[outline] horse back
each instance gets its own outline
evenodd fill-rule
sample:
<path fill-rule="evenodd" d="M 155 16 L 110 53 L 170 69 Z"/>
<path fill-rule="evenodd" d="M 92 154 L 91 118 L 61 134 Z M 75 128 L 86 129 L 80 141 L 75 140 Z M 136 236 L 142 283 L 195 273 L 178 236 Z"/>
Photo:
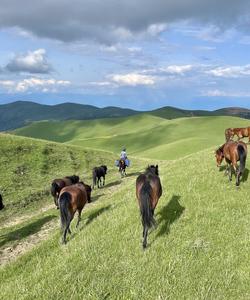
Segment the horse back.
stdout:
<path fill-rule="evenodd" d="M 136 195 L 139 202 L 140 200 L 140 192 L 144 184 L 147 182 L 149 183 L 151 187 L 151 191 L 150 195 L 152 200 L 152 206 L 153 208 L 157 205 L 158 201 L 162 194 L 162 188 L 161 184 L 160 179 L 157 175 L 148 175 L 142 174 L 138 176 L 136 182 Z"/>
<path fill-rule="evenodd" d="M 87 202 L 88 197 L 87 196 L 87 192 L 85 188 L 84 187 L 82 188 L 77 184 L 73 185 L 67 186 L 62 189 L 60 193 L 60 196 L 65 192 L 69 193 L 71 196 L 70 209 L 74 212 L 77 210 L 82 210 L 82 209 L 85 205 Z"/>

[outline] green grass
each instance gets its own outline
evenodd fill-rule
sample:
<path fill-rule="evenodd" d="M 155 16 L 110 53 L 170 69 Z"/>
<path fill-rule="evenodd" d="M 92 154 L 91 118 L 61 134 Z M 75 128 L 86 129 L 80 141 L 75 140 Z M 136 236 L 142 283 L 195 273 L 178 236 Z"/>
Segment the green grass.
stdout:
<path fill-rule="evenodd" d="M 40 191 L 47 191 L 52 178 L 70 173 L 84 174 L 84 179 L 90 180 L 91 167 L 107 160 L 109 168 L 106 187 L 92 192 L 94 202 L 84 208 L 80 228 L 75 229 L 76 219 L 72 225 L 72 235 L 68 237 L 68 244 L 62 246 L 59 225 L 49 233 L 48 237 L 16 260 L 0 268 L 1 299 L 186 299 L 250 299 L 249 278 L 250 216 L 249 195 L 250 191 L 248 174 L 250 167 L 249 162 L 239 189 L 235 185 L 235 178 L 231 183 L 215 165 L 214 148 L 224 142 L 224 128 L 231 126 L 245 126 L 248 122 L 242 119 L 227 117 L 212 117 L 181 119 L 168 121 L 155 117 L 142 116 L 117 120 L 100 120 L 92 122 L 43 122 L 21 129 L 18 134 L 37 135 L 41 138 L 53 139 L 68 144 L 62 144 L 8 135 L 1 135 L 0 180 L 6 201 L 6 210 L 0 212 L 0 224 L 7 223 L 16 217 L 30 216 L 21 222 L 0 229 L 0 247 L 14 247 L 19 243 L 25 242 L 31 236 L 42 230 L 43 226 L 59 220 L 58 211 L 53 208 L 44 211 L 40 209 L 53 202 L 50 195 Z M 163 194 L 156 209 L 157 229 L 151 231 L 148 240 L 149 244 L 147 249 L 143 252 L 141 242 L 142 228 L 135 193 L 135 180 L 138 174 L 149 163 L 158 163 L 163 187 Z M 119 153 L 120 147 L 125 144 L 130 152 L 144 158 L 132 157 L 132 167 L 128 169 L 128 176 L 121 181 L 113 164 L 117 155 L 92 149 L 101 149 Z M 86 149 L 78 146 L 90 147 Z"/>
<path fill-rule="evenodd" d="M 203 117 L 185 118 L 170 120 L 166 120 L 162 118 L 145 115 L 140 115 L 127 118 L 117 119 L 110 119 L 90 121 L 45 122 L 40 122 L 34 123 L 29 126 L 16 130 L 15 134 L 50 140 L 96 149 L 100 149 L 114 152 L 118 154 L 124 144 L 127 148 L 128 154 L 142 157 L 172 160 L 215 145 L 220 145 L 224 140 L 224 132 L 225 128 L 232 127 L 248 126 L 250 121 L 233 117 Z"/>
<path fill-rule="evenodd" d="M 215 166 L 212 149 L 210 149 L 170 163 L 160 163 L 160 173 L 164 189 L 163 195 L 156 210 L 156 219 L 159 227 L 149 235 L 149 248 L 143 252 L 141 245 L 141 227 L 138 208 L 135 198 L 135 176 L 126 177 L 116 190 L 109 187 L 102 190 L 105 194 L 98 199 L 95 204 L 84 211 L 82 224 L 78 230 L 74 229 L 67 245 L 63 247 L 60 243 L 59 228 L 49 239 L 38 246 L 32 251 L 1 270 L 1 291 L 2 299 L 31 299 L 35 297 L 42 299 L 198 299 L 246 299 L 250 298 L 249 283 L 250 270 L 248 266 L 249 262 L 249 220 L 250 208 L 248 204 L 249 186 L 247 181 L 242 182 L 241 186 L 237 189 L 234 182 L 230 183 Z"/>

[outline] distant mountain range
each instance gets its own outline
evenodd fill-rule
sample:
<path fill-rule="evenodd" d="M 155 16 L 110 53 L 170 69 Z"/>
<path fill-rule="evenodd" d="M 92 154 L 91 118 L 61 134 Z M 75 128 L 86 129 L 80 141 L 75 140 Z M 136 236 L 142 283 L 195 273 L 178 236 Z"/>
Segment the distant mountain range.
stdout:
<path fill-rule="evenodd" d="M 250 119 L 250 110 L 243 108 L 225 108 L 213 111 L 197 110 L 185 110 L 167 106 L 159 109 L 146 112 L 136 111 L 131 109 L 127 109 L 115 107 L 111 107 L 99 108 L 94 106 L 71 103 L 65 103 L 49 106 L 27 101 L 18 101 L 8 104 L 0 105 L 0 131 L 10 130 L 22 127 L 33 121 L 50 120 L 82 120 L 106 118 L 124 117 L 144 113 L 168 119 L 197 116 L 235 116 Z"/>

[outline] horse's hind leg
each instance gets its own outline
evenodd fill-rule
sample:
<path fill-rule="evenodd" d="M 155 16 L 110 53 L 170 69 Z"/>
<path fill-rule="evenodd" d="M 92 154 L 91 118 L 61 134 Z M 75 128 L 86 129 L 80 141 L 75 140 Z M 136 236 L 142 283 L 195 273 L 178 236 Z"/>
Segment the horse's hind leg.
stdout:
<path fill-rule="evenodd" d="M 105 184 L 105 175 L 103 178 L 103 187 Z"/>
<path fill-rule="evenodd" d="M 81 220 L 81 211 L 79 211 L 78 214 L 78 220 L 76 225 L 76 229 L 78 227 Z"/>
<path fill-rule="evenodd" d="M 143 242 L 143 249 L 145 249 L 147 245 L 147 239 L 148 231 L 148 227 L 146 226 L 144 226 L 143 233 L 144 233 Z"/>

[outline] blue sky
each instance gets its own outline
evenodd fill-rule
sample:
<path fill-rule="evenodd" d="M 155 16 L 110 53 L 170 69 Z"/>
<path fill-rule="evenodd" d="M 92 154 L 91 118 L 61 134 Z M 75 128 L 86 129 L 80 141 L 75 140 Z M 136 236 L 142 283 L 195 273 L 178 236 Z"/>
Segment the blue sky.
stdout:
<path fill-rule="evenodd" d="M 118 106 L 144 110 L 152 109 L 168 105 L 190 109 L 214 109 L 229 106 L 238 106 L 250 108 L 250 30 L 250 2 L 243 0 L 239 3 L 230 0 L 210 1 L 190 0 L 186 2 L 179 0 L 171 1 L 131 0 L 83 1 L 75 0 L 71 2 L 54 0 L 39 3 L 35 1 L 25 0 L 21 9 L 15 0 L 10 3 L 4 0 L 0 0 L 0 104 L 18 100 L 27 100 L 49 104 L 64 102 L 74 102 L 99 106 Z"/>

